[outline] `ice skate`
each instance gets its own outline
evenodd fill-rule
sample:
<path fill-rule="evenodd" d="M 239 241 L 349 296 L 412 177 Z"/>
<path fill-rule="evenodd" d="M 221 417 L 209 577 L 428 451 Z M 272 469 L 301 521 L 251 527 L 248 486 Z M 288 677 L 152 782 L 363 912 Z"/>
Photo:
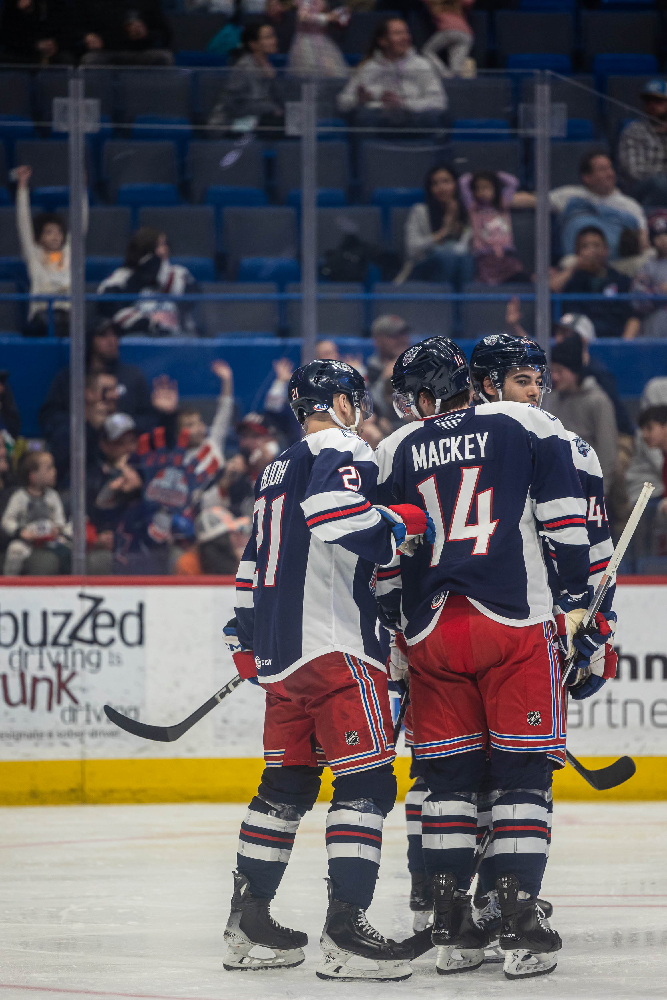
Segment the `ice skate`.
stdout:
<path fill-rule="evenodd" d="M 519 882 L 515 875 L 506 875 L 496 881 L 502 918 L 500 946 L 505 953 L 504 971 L 507 978 L 512 979 L 532 977 L 551 973 L 557 966 L 556 952 L 563 946 L 560 937 L 550 926 L 538 899 L 519 892 Z"/>
<path fill-rule="evenodd" d="M 234 878 L 234 891 L 231 904 L 231 911 L 224 934 L 227 949 L 223 961 L 223 968 L 228 971 L 251 971 L 273 968 L 292 968 L 301 964 L 305 957 L 303 950 L 308 941 L 307 934 L 283 927 L 272 918 L 269 911 L 270 899 L 257 897 L 248 892 L 248 879 L 236 871 L 232 874 Z"/>
<path fill-rule="evenodd" d="M 473 918 L 476 924 L 484 928 L 489 940 L 484 952 L 484 963 L 504 963 L 504 954 L 499 945 L 499 937 L 502 923 L 497 891 L 492 889 L 485 896 L 476 891 L 473 904 Z"/>
<path fill-rule="evenodd" d="M 424 872 L 411 872 L 412 883 L 410 897 L 410 910 L 414 913 L 413 922 L 413 933 L 418 933 L 423 930 L 433 921 L 433 899 L 430 881 Z"/>
<path fill-rule="evenodd" d="M 456 879 L 452 873 L 437 873 L 432 880 L 432 887 L 434 902 L 434 917 L 432 940 L 437 949 L 436 970 L 441 975 L 470 971 L 480 967 L 484 960 L 484 950 L 488 940 L 488 934 L 485 928 L 476 924 L 473 918 L 471 897 L 466 893 L 456 888 Z"/>
<path fill-rule="evenodd" d="M 331 898 L 320 942 L 323 955 L 322 961 L 315 974 L 321 979 L 350 981 L 357 980 L 394 981 L 408 979 L 412 972 L 408 963 L 413 956 L 412 948 L 408 945 L 383 937 L 368 921 L 364 910 L 352 904 Z"/>

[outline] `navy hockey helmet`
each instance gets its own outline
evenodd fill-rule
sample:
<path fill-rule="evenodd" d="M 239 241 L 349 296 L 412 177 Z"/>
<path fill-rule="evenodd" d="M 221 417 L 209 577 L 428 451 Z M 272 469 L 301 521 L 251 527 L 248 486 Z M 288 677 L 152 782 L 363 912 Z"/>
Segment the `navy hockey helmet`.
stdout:
<path fill-rule="evenodd" d="M 333 411 L 333 398 L 341 393 L 347 396 L 356 412 L 356 420 L 354 426 L 344 429 L 355 429 L 362 419 L 367 419 L 373 412 L 372 399 L 366 388 L 363 376 L 355 369 L 344 362 L 329 360 L 315 360 L 299 368 L 292 374 L 288 388 L 289 403 L 299 423 L 303 424 L 308 417 L 317 412 L 327 412 L 340 427 L 345 427 Z"/>
<path fill-rule="evenodd" d="M 505 378 L 510 370 L 520 368 L 532 368 L 540 374 L 542 383 L 539 404 L 541 405 L 544 392 L 551 392 L 551 379 L 546 354 L 538 344 L 527 338 L 518 338 L 506 333 L 487 335 L 474 347 L 471 357 L 470 368 L 473 386 L 477 395 L 486 402 L 490 402 L 484 394 L 483 387 L 484 377 L 489 377 L 501 400 Z"/>
<path fill-rule="evenodd" d="M 416 404 L 421 390 L 429 390 L 436 402 L 436 414 L 442 402 L 455 396 L 469 388 L 471 384 L 468 366 L 464 353 L 452 340 L 444 337 L 433 337 L 421 342 L 402 353 L 395 363 L 391 380 L 394 388 L 393 401 L 396 412 L 401 418 L 410 415 L 421 417 Z"/>

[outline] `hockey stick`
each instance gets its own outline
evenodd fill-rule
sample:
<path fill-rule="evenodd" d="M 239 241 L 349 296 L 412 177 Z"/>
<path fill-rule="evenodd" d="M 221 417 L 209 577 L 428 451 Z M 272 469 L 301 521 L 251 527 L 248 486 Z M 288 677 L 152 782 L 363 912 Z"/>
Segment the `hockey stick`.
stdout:
<path fill-rule="evenodd" d="M 393 732 L 393 739 L 394 747 L 399 737 L 404 719 L 410 702 L 408 689 L 406 690 L 401 698 L 399 710 Z"/>
<path fill-rule="evenodd" d="M 237 674 L 207 701 L 183 721 L 172 726 L 165 727 L 149 725 L 127 717 L 118 712 L 109 705 L 104 705 L 104 711 L 108 719 L 120 728 L 125 731 L 145 739 L 162 742 L 171 742 L 177 740 L 213 709 L 242 683 L 243 679 Z"/>

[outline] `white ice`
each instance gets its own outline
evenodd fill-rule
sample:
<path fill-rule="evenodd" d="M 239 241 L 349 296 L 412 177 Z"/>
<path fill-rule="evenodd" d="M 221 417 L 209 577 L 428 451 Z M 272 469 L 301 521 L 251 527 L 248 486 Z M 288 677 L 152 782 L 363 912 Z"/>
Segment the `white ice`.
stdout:
<path fill-rule="evenodd" d="M 367 1000 L 425 1000 L 429 998 L 577 998 L 667 998 L 667 803 L 591 804 L 556 804 L 552 853 L 542 893 L 555 904 L 553 923 L 565 940 L 556 973 L 540 979 L 510 984 L 497 964 L 470 974 L 444 978 L 434 974 L 434 951 L 415 962 L 412 979 L 396 984 L 326 983 L 315 979 L 318 940 L 326 905 L 323 833 L 326 806 L 318 806 L 302 823 L 291 862 L 273 908 L 277 920 L 310 933 L 306 962 L 296 970 L 228 973 L 222 970 L 223 933 L 231 890 L 238 826 L 245 809 L 240 805 L 85 806 L 0 809 L 0 1000 L 138 997 L 147 1000 Z M 381 875 L 369 919 L 384 933 L 401 939 L 410 933 L 403 810 L 399 804 L 386 822 Z"/>

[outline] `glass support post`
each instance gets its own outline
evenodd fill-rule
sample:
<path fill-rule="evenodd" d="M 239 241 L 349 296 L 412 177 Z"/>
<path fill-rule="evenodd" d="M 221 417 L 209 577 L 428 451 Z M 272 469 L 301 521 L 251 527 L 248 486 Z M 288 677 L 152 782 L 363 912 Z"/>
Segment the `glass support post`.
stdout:
<path fill-rule="evenodd" d="M 541 71 L 535 87 L 535 179 L 536 201 L 535 224 L 535 263 L 536 299 L 535 332 L 537 341 L 549 357 L 551 326 L 549 278 L 550 256 L 550 212 L 549 197 L 550 175 L 550 142 L 551 90 L 548 74 Z"/>
<path fill-rule="evenodd" d="M 317 141 L 317 82 L 312 78 L 302 84 L 301 154 L 302 166 L 301 209 L 301 278 L 302 300 L 302 330 L 301 363 L 305 364 L 314 359 L 317 336 Z"/>

